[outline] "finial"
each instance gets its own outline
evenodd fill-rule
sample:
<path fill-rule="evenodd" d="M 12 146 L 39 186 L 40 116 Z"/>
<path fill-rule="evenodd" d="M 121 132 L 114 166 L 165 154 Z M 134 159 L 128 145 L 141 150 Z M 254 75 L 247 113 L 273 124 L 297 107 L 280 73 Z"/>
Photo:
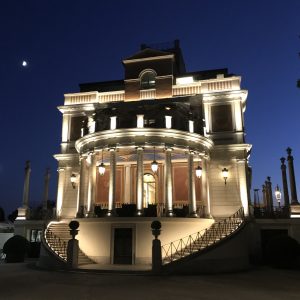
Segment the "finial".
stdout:
<path fill-rule="evenodd" d="M 282 164 L 283 166 L 285 162 L 285 158 L 283 157 L 281 157 L 280 160 Z"/>
<path fill-rule="evenodd" d="M 289 157 L 291 154 L 292 150 L 289 146 L 286 150 Z"/>
<path fill-rule="evenodd" d="M 268 182 L 272 181 L 271 180 L 271 177 L 269 175 L 267 178 Z"/>

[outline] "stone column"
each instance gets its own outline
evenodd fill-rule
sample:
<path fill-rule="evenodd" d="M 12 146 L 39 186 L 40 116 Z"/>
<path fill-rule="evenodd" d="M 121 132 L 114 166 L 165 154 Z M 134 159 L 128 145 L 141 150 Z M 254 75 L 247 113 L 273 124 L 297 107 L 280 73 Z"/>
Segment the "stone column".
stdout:
<path fill-rule="evenodd" d="M 283 185 L 284 203 L 285 207 L 288 207 L 289 205 L 289 196 L 288 187 L 286 171 L 285 158 L 283 157 L 281 158 L 280 159 L 281 163 L 282 181 Z"/>
<path fill-rule="evenodd" d="M 247 177 L 246 172 L 247 174 L 247 163 L 246 159 L 238 159 L 237 162 L 238 172 L 240 195 L 241 203 L 243 207 L 245 216 L 248 216 L 249 214 L 248 192 Z"/>
<path fill-rule="evenodd" d="M 88 187 L 87 215 L 89 217 L 93 217 L 94 213 L 95 194 L 96 182 L 96 160 L 95 153 L 91 153 L 90 156 L 90 163 L 88 173 Z"/>
<path fill-rule="evenodd" d="M 116 194 L 116 152 L 114 148 L 111 148 L 110 151 L 110 165 L 109 184 L 109 192 L 108 207 L 108 211 L 107 216 L 113 216 L 115 212 L 115 204 L 116 198 L 115 200 Z"/>
<path fill-rule="evenodd" d="M 208 172 L 209 168 L 208 167 L 209 163 L 207 159 L 203 157 L 202 162 L 202 173 L 201 184 L 202 182 L 201 191 L 201 197 L 204 203 L 205 207 L 205 214 L 207 218 L 211 218 L 211 211 L 209 193 L 209 176 Z"/>
<path fill-rule="evenodd" d="M 192 217 L 198 217 L 197 213 L 196 198 L 195 185 L 194 166 L 194 154 L 193 152 L 189 152 L 188 157 L 188 189 L 189 209 L 189 215 Z"/>
<path fill-rule="evenodd" d="M 266 190 L 266 185 L 262 185 L 262 191 L 263 199 L 263 203 L 266 210 L 268 207 L 267 195 Z"/>
<path fill-rule="evenodd" d="M 298 201 L 297 199 L 297 195 L 295 177 L 293 160 L 295 160 L 291 154 L 292 150 L 291 148 L 287 148 L 288 157 L 287 157 L 289 172 L 290 187 L 291 193 L 291 203 L 292 205 L 296 205 L 300 203 Z"/>
<path fill-rule="evenodd" d="M 31 170 L 30 165 L 30 161 L 26 161 L 25 170 L 24 188 L 23 191 L 23 203 L 22 201 L 23 207 L 27 209 L 29 206 L 29 192 L 30 176 Z"/>
<path fill-rule="evenodd" d="M 260 189 L 254 189 L 254 205 L 253 203 L 254 207 L 255 208 L 260 206 L 259 203 L 259 192 L 258 194 L 259 190 Z"/>
<path fill-rule="evenodd" d="M 47 210 L 48 195 L 49 191 L 49 186 L 50 174 L 50 170 L 51 169 L 47 168 L 45 173 L 44 180 L 44 185 L 43 202 L 43 210 Z"/>
<path fill-rule="evenodd" d="M 171 217 L 173 216 L 173 191 L 172 168 L 171 155 L 172 149 L 170 148 L 166 148 L 165 151 L 165 159 L 164 178 L 165 182 L 164 187 L 165 185 L 165 206 L 166 216 Z"/>
<path fill-rule="evenodd" d="M 129 165 L 125 165 L 125 173 L 124 196 L 124 203 L 128 203 L 127 204 L 132 202 L 131 195 L 131 166 Z"/>
<path fill-rule="evenodd" d="M 86 157 L 81 157 L 80 160 L 80 174 L 79 193 L 79 197 L 77 209 L 77 213 L 76 217 L 79 218 L 80 218 L 84 217 L 85 209 L 85 200 L 86 196 L 85 185 L 87 173 L 87 166 Z"/>
<path fill-rule="evenodd" d="M 143 175 L 144 177 L 143 162 L 143 149 L 142 147 L 138 147 L 137 150 L 137 163 L 136 176 L 137 180 L 136 185 L 136 198 L 137 210 L 136 214 L 139 216 L 143 215 L 142 214 L 143 206 L 144 188 Z"/>
<path fill-rule="evenodd" d="M 271 177 L 269 176 L 268 175 L 266 183 L 267 191 L 268 198 L 269 210 L 272 214 L 273 212 L 273 197 L 272 188 Z"/>
<path fill-rule="evenodd" d="M 30 161 L 26 161 L 25 170 L 25 176 L 24 183 L 23 196 L 22 207 L 19 207 L 18 209 L 18 213 L 17 220 L 25 220 L 28 218 L 29 212 L 29 186 L 31 169 L 30 166 Z"/>

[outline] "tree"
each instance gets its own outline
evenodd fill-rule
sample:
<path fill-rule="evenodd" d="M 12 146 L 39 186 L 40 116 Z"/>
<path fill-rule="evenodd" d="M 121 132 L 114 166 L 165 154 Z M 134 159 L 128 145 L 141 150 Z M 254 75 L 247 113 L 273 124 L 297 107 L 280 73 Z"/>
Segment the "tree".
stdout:
<path fill-rule="evenodd" d="M 18 210 L 14 210 L 8 217 L 8 220 L 13 223 L 16 219 L 18 215 Z"/>

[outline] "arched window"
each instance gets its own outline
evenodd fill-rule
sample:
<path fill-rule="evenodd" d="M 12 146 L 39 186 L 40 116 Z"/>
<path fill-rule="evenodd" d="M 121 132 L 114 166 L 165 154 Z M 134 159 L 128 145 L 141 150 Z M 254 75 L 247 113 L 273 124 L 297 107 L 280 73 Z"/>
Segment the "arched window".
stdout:
<path fill-rule="evenodd" d="M 141 89 L 150 89 L 155 87 L 155 77 L 156 75 L 154 71 L 148 70 L 150 71 L 146 71 L 141 75 L 140 80 Z"/>

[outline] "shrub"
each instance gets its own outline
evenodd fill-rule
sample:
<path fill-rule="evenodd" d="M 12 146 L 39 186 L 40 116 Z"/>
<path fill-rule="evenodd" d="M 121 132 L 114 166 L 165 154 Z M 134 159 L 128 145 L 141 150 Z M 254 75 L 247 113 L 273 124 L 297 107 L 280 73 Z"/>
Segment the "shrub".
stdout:
<path fill-rule="evenodd" d="M 15 235 L 6 241 L 3 248 L 3 251 L 6 255 L 6 259 L 5 257 L 6 262 L 10 263 L 17 262 L 23 262 L 29 248 L 29 243 L 26 238 L 23 237 L 18 235 Z"/>

